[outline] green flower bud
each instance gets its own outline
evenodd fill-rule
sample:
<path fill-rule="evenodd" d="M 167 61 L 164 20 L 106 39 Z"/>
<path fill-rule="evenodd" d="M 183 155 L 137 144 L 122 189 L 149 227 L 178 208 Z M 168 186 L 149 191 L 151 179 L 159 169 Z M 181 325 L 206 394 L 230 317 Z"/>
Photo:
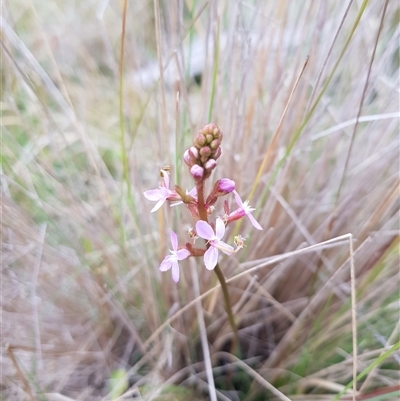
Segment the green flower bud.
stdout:
<path fill-rule="evenodd" d="M 221 143 L 219 139 L 215 139 L 209 144 L 211 145 L 209 145 L 212 150 L 213 150 L 217 149 L 220 145 Z"/>
<path fill-rule="evenodd" d="M 212 142 L 214 138 L 212 134 L 207 134 L 206 136 L 206 140 L 207 144 L 211 143 Z"/>
<path fill-rule="evenodd" d="M 194 145 L 199 149 L 206 144 L 206 138 L 202 133 L 198 133 L 195 138 L 194 141 Z"/>

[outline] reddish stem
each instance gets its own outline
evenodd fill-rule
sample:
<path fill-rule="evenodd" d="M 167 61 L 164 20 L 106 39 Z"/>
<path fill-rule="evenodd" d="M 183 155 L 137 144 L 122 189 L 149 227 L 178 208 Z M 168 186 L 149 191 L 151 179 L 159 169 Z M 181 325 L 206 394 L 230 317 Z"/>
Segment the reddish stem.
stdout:
<path fill-rule="evenodd" d="M 205 221 L 208 222 L 207 215 L 207 211 L 205 207 L 204 198 L 204 181 L 203 181 L 196 183 L 197 197 L 198 210 L 200 219 Z"/>

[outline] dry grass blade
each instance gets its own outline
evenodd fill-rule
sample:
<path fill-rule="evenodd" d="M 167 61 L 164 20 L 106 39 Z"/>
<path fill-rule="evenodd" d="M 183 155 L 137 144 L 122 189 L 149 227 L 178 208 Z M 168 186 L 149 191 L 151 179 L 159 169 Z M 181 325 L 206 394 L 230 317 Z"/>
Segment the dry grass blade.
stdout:
<path fill-rule="evenodd" d="M 264 172 L 266 168 L 271 167 L 273 161 L 270 162 L 269 167 L 266 162 L 269 161 L 271 154 L 276 152 L 278 138 L 281 131 L 283 121 L 285 117 L 292 100 L 294 93 L 305 70 L 309 59 L 308 55 L 303 66 L 294 84 L 280 119 L 278 125 L 266 152 L 264 158 L 258 171 L 252 188 L 248 196 L 249 201 L 253 196 L 255 191 L 259 183 L 261 176 Z"/>
<path fill-rule="evenodd" d="M 210 397 L 210 401 L 216 401 L 217 399 L 212 369 L 212 365 L 211 361 L 206 329 L 201 301 L 196 304 L 196 309 L 198 320 L 202 347 L 204 358 L 205 367 L 207 374 L 208 390 Z M 193 278 L 194 291 L 194 295 L 199 298 L 200 294 L 199 279 L 196 267 L 194 261 L 192 261 L 191 266 L 191 271 Z"/>
<path fill-rule="evenodd" d="M 11 346 L 7 345 L 6 347 L 6 351 L 10 358 L 17 372 L 19 378 L 30 401 L 34 401 L 36 399 L 33 395 L 28 382 L 19 366 L 19 365 L 15 357 Z"/>
<path fill-rule="evenodd" d="M 318 73 L 317 79 L 312 92 L 309 100 L 308 103 L 306 114 L 308 113 L 313 102 L 316 91 L 318 89 L 320 81 L 321 81 L 322 75 L 326 67 L 328 59 L 330 58 L 335 43 L 342 28 L 348 14 L 351 6 L 354 0 L 350 0 L 346 6 L 343 16 L 340 21 L 340 23 L 336 31 L 326 56 L 322 63 L 321 67 Z"/>
<path fill-rule="evenodd" d="M 386 0 L 383 9 L 377 33 L 375 42 L 370 61 L 368 66 L 368 70 L 366 75 L 365 82 L 362 92 L 359 106 L 356 119 L 351 138 L 350 143 L 346 157 L 344 166 L 343 173 L 340 180 L 339 187 L 337 195 L 337 199 L 335 203 L 335 208 L 336 208 L 341 192 L 344 180 L 346 175 L 351 154 L 354 144 L 355 136 L 357 131 L 358 125 L 362 110 L 365 99 L 367 88 L 368 88 L 372 65 L 374 61 L 377 47 L 383 24 L 385 16 L 388 3 L 388 0 Z"/>
<path fill-rule="evenodd" d="M 266 380 L 263 377 L 242 361 L 236 357 L 230 354 L 224 353 L 222 353 L 218 354 L 229 359 L 233 361 L 237 366 L 241 367 L 247 371 L 254 379 L 269 391 L 277 397 L 277 399 L 284 401 L 291 401 L 291 400 L 278 390 Z"/>

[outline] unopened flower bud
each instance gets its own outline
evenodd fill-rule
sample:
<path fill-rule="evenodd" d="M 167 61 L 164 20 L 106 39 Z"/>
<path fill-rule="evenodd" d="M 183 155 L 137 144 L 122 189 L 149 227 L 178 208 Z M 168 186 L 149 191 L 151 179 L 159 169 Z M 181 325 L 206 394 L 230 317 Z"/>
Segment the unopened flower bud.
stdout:
<path fill-rule="evenodd" d="M 212 155 L 213 159 L 216 160 L 221 156 L 222 152 L 222 151 L 221 147 L 218 147 Z"/>
<path fill-rule="evenodd" d="M 202 167 L 197 164 L 196 164 L 191 167 L 190 172 L 193 177 L 193 178 L 198 179 L 202 178 L 204 174 L 204 170 L 203 167 Z"/>
<path fill-rule="evenodd" d="M 216 203 L 218 198 L 218 197 L 223 196 L 235 190 L 235 182 L 232 180 L 226 178 L 218 180 L 215 184 L 210 194 L 207 198 L 206 201 L 206 206 L 210 206 Z"/>
<path fill-rule="evenodd" d="M 205 146 L 200 149 L 200 152 L 199 152 L 202 157 L 207 157 L 207 158 L 211 155 L 211 151 L 210 147 L 206 146 Z"/>
<path fill-rule="evenodd" d="M 235 182 L 232 180 L 225 178 L 218 181 L 216 182 L 218 191 L 224 194 L 227 194 L 231 192 L 235 189 Z"/>
<path fill-rule="evenodd" d="M 210 123 L 206 125 L 199 131 L 199 132 L 205 135 L 207 135 L 209 134 L 216 138 L 218 138 L 221 133 L 221 132 L 218 127 L 215 123 Z"/>
<path fill-rule="evenodd" d="M 215 139 L 209 144 L 211 145 L 209 145 L 212 150 L 213 150 L 217 149 L 220 145 L 221 143 L 219 139 Z"/>
<path fill-rule="evenodd" d="M 196 181 L 205 181 L 211 174 L 216 165 L 216 161 L 221 155 L 221 149 L 222 133 L 216 124 L 210 123 L 201 128 L 196 135 L 193 142 L 193 146 L 184 153 L 184 161 L 189 167 L 191 175 L 195 178 Z"/>
<path fill-rule="evenodd" d="M 200 148 L 206 144 L 206 138 L 202 133 L 198 133 L 195 138 L 194 141 L 194 145 L 198 148 Z"/>
<path fill-rule="evenodd" d="M 213 159 L 209 159 L 204 165 L 204 169 L 208 170 L 206 171 L 211 171 L 215 168 L 217 164 L 215 160 Z"/>
<path fill-rule="evenodd" d="M 198 161 L 199 156 L 199 152 L 197 148 L 193 146 L 192 147 L 186 150 L 184 154 L 183 158 L 186 164 L 190 167 L 197 163 Z"/>
<path fill-rule="evenodd" d="M 191 161 L 191 156 L 189 152 L 189 149 L 187 149 L 184 153 L 183 159 L 186 164 L 187 164 L 190 168 L 192 164 Z"/>
<path fill-rule="evenodd" d="M 189 148 L 190 155 L 195 159 L 198 159 L 199 155 L 199 153 L 198 149 L 194 146 L 193 146 Z"/>

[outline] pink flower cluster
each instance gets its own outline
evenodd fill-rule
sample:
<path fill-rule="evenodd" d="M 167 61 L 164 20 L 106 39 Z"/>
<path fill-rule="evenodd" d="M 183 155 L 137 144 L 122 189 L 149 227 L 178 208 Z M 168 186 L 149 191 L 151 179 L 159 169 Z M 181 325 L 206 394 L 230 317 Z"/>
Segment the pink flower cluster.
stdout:
<path fill-rule="evenodd" d="M 170 189 L 169 173 L 164 170 L 160 170 L 162 181 L 159 188 L 146 191 L 144 195 L 148 200 L 157 202 L 151 212 L 158 210 L 166 201 L 174 202 L 170 206 L 186 204 L 195 223 L 195 228 L 189 229 L 189 235 L 195 242 L 198 237 L 206 240 L 205 247 L 197 248 L 189 242 L 179 248 L 176 232 L 170 231 L 172 249 L 160 264 L 160 271 L 172 270 L 172 277 L 175 282 L 179 281 L 179 262 L 191 256 L 204 258 L 205 267 L 209 270 L 213 270 L 218 262 L 219 250 L 229 256 L 234 254 L 243 248 L 245 239 L 239 235 L 234 238 L 234 247 L 222 241 L 228 224 L 247 216 L 254 227 L 259 230 L 263 230 L 252 214 L 255 209 L 250 206 L 247 200 L 244 203 L 235 189 L 235 182 L 227 178 L 218 180 L 214 185 L 210 193 L 206 198 L 197 196 L 204 193 L 204 183 L 214 168 L 209 168 L 221 154 L 220 144 L 222 139 L 222 133 L 215 124 L 209 124 L 202 129 L 196 137 L 194 142 L 195 146 L 186 151 L 184 158 L 189 167 L 189 171 L 195 183 L 195 187 L 189 192 L 185 191 L 177 185 L 174 189 Z M 215 224 L 207 222 L 208 217 L 215 209 L 218 198 L 232 193 L 238 207 L 230 213 L 229 201 L 224 201 L 224 212 L 216 218 Z M 200 175 L 196 172 L 201 169 L 206 172 Z"/>

